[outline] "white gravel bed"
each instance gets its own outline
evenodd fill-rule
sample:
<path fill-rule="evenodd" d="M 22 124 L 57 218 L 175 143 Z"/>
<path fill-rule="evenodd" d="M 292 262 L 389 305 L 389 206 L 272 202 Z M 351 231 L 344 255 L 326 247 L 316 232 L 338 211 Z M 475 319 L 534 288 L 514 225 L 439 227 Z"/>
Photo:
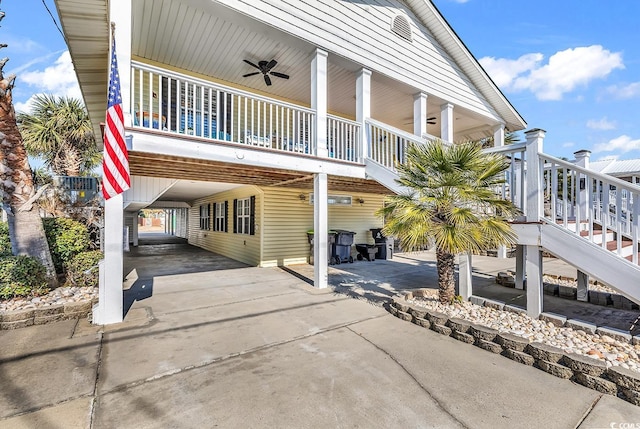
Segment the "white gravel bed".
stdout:
<path fill-rule="evenodd" d="M 40 308 L 54 305 L 70 303 L 82 301 L 89 301 L 94 298 L 98 298 L 98 288 L 94 287 L 59 287 L 49 292 L 48 294 L 36 297 L 19 298 L 15 298 L 8 300 L 0 300 L 0 312 L 4 312 L 28 309 Z"/>
<path fill-rule="evenodd" d="M 606 335 L 591 334 L 587 332 L 566 327 L 557 327 L 551 323 L 529 317 L 525 314 L 499 310 L 474 304 L 470 302 L 457 303 L 452 305 L 443 305 L 435 298 L 428 297 L 422 298 L 417 297 L 407 301 L 412 304 L 437 311 L 445 314 L 450 317 L 459 318 L 494 329 L 502 333 L 510 333 L 527 339 L 531 342 L 541 342 L 562 349 L 564 352 L 587 356 L 604 362 L 607 367 L 619 366 L 640 372 L 640 346 L 618 341 Z"/>
<path fill-rule="evenodd" d="M 545 274 L 543 277 L 543 282 L 553 284 L 555 284 L 577 288 L 577 279 L 562 279 L 555 276 L 550 276 Z M 609 287 L 606 286 L 599 283 L 589 283 L 589 290 L 594 290 L 594 291 L 610 293 L 618 294 L 618 292 Z"/>

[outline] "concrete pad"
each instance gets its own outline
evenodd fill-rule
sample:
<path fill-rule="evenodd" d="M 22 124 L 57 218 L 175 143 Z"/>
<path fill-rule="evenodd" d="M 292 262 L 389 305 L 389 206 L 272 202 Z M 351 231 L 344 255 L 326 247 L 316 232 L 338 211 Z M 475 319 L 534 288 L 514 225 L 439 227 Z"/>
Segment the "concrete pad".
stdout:
<path fill-rule="evenodd" d="M 0 428 L 23 429 L 29 429 L 40 428 L 44 429 L 89 428 L 91 419 L 92 397 L 86 397 L 67 402 L 30 413 L 0 421 Z"/>
<path fill-rule="evenodd" d="M 595 401 L 602 394 L 547 374 L 537 369 L 517 363 L 506 358 L 404 322 L 392 317 L 387 317 L 359 323 L 350 328 L 374 344 L 381 350 L 388 353 L 430 392 L 431 396 L 466 426 L 472 428 L 503 428 L 526 427 L 563 428 L 576 427 Z"/>
<path fill-rule="evenodd" d="M 435 402 L 411 376 L 374 346 L 347 329 L 343 328 L 226 360 L 218 363 L 131 388 L 103 395 L 97 405 L 93 428 L 128 427 L 134 421 L 137 428 L 166 427 L 237 427 L 292 428 L 347 427 L 379 428 L 402 427 L 453 428 L 462 426 Z"/>
<path fill-rule="evenodd" d="M 268 297 L 207 308 L 199 308 L 188 312 L 156 314 L 154 322 L 148 327 L 105 333 L 99 393 L 109 391 L 117 387 L 172 373 L 191 366 L 201 366 L 228 356 L 311 335 L 356 321 L 385 315 L 386 311 L 370 305 L 366 305 L 340 295 L 312 295 L 300 291 L 281 297 Z M 197 301 L 197 294 L 193 294 L 192 305 Z"/>
<path fill-rule="evenodd" d="M 75 320 L 25 328 L 15 331 L 0 331 L 0 375 L 0 418 L 8 417 L 83 396 L 93 394 L 95 382 L 100 340 L 98 335 L 70 338 Z"/>
<path fill-rule="evenodd" d="M 633 428 L 637 427 L 640 422 L 640 407 L 631 404 L 609 395 L 602 395 L 602 396 L 589 414 L 579 426 L 580 429 L 613 428 L 622 428 L 626 427 Z"/>

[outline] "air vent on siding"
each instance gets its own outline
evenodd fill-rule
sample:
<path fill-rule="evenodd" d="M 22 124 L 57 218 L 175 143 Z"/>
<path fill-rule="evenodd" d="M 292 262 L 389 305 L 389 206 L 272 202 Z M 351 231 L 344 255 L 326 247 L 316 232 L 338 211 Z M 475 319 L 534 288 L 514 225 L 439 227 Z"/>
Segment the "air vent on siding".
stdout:
<path fill-rule="evenodd" d="M 391 29 L 392 31 L 402 38 L 411 42 L 412 40 L 412 34 L 410 22 L 406 16 L 402 14 L 399 14 L 392 18 Z"/>

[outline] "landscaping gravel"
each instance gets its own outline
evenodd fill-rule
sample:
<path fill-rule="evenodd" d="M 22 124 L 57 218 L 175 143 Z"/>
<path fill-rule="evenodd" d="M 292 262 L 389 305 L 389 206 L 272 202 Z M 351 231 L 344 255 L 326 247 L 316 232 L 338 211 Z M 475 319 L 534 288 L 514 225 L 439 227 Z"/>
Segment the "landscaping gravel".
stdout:
<path fill-rule="evenodd" d="M 59 287 L 49 292 L 48 294 L 36 297 L 16 298 L 0 301 L 0 312 L 14 311 L 19 310 L 41 308 L 54 305 L 85 301 L 90 301 L 94 298 L 98 298 L 98 288 L 94 287 Z"/>
<path fill-rule="evenodd" d="M 525 314 L 495 309 L 466 302 L 444 305 L 439 302 L 436 296 L 430 297 L 415 297 L 407 301 L 412 304 L 443 313 L 450 317 L 459 318 L 503 332 L 509 333 L 527 339 L 531 342 L 541 342 L 562 349 L 564 352 L 587 356 L 604 362 L 607 367 L 618 366 L 640 372 L 640 344 L 635 345 L 617 340 L 607 335 L 592 334 L 587 332 L 566 327 L 558 327 L 551 323 L 537 319 L 533 319 Z"/>

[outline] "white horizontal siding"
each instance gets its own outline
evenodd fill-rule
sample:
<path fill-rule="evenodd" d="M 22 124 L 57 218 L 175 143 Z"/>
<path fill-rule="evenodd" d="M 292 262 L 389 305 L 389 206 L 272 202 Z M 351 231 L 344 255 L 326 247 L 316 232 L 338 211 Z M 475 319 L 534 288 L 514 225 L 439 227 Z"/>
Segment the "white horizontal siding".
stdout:
<path fill-rule="evenodd" d="M 418 89 L 480 114 L 497 117 L 496 112 L 474 87 L 455 62 L 436 41 L 429 31 L 404 4 L 395 0 L 379 0 L 366 3 L 329 0 L 220 0 L 227 6 L 249 16 L 302 38 L 324 49 L 355 61 L 372 70 L 413 85 Z M 399 11 L 404 11 L 412 22 L 413 44 L 401 39 L 390 30 L 391 19 Z"/>

